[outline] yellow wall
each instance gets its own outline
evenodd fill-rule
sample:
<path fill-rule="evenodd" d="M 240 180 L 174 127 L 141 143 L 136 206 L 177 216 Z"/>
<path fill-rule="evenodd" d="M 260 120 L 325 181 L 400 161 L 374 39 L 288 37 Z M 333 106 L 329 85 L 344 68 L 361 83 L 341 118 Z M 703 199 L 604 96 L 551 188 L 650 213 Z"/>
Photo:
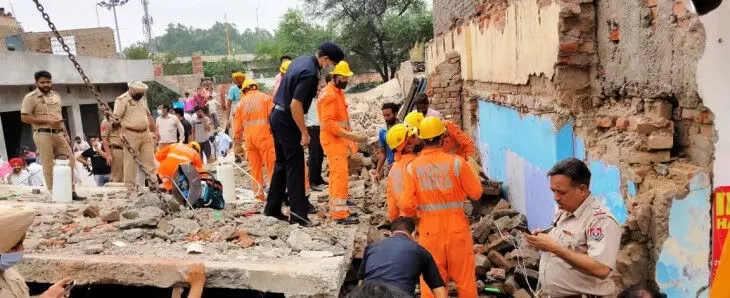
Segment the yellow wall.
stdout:
<path fill-rule="evenodd" d="M 554 72 L 554 65 L 557 59 L 559 47 L 558 27 L 560 6 L 555 1 L 547 7 L 539 8 L 536 1 L 518 1 L 508 8 L 506 14 L 506 22 L 503 29 L 493 24 L 480 29 L 478 21 L 469 22 L 461 27 L 461 33 L 457 28 L 446 34 L 437 37 L 428 44 L 426 50 L 427 72 L 432 73 L 437 65 L 445 61 L 445 53 L 455 50 L 461 54 L 462 79 L 486 82 L 517 84 L 526 84 L 530 74 L 543 74 L 550 79 Z"/>

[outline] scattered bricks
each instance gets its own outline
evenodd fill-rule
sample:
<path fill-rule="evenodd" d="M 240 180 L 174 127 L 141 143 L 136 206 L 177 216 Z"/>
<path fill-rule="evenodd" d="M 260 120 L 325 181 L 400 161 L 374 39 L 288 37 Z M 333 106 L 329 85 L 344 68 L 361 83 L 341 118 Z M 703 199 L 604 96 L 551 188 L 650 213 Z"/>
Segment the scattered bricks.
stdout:
<path fill-rule="evenodd" d="M 491 216 L 491 218 L 495 219 L 500 218 L 507 216 L 507 217 L 511 217 L 515 216 L 519 214 L 520 213 L 515 210 L 510 208 L 511 209 L 500 209 L 492 211 Z"/>
<path fill-rule="evenodd" d="M 104 248 L 102 244 L 93 244 L 84 248 L 84 253 L 87 254 L 91 255 L 92 254 L 98 254 L 104 251 Z"/>
<path fill-rule="evenodd" d="M 645 152 L 635 151 L 628 149 L 630 150 L 621 150 L 621 155 L 622 161 L 626 162 L 630 164 L 644 164 L 666 162 L 671 161 L 670 150 L 663 150 L 651 152 Z"/>
<path fill-rule="evenodd" d="M 83 212 L 83 214 L 85 217 L 94 218 L 98 217 L 100 213 L 100 208 L 96 205 L 91 204 L 91 205 L 86 206 L 86 207 Z"/>
<path fill-rule="evenodd" d="M 473 252 L 476 254 L 484 254 L 486 251 L 486 246 L 481 244 L 475 244 L 473 247 Z"/>
<path fill-rule="evenodd" d="M 538 282 L 539 275 L 538 271 L 531 269 L 525 268 L 525 270 L 519 269 L 514 272 L 516 280 L 521 283 L 525 281 L 525 278 L 531 284 L 533 288 L 536 288 L 537 280 Z"/>
<path fill-rule="evenodd" d="M 560 45 L 560 49 L 562 52 L 569 53 L 573 53 L 577 52 L 579 47 L 577 43 L 575 42 L 567 42 L 569 43 L 564 43 Z"/>
<path fill-rule="evenodd" d="M 645 102 L 644 107 L 646 114 L 650 117 L 654 119 L 671 119 L 673 110 L 672 104 L 664 101 L 657 100 L 652 102 Z"/>
<path fill-rule="evenodd" d="M 485 265 L 488 260 L 486 256 L 482 254 L 475 254 L 475 266 L 478 267 L 485 267 Z"/>
<path fill-rule="evenodd" d="M 681 114 L 681 118 L 685 120 L 694 120 L 700 113 L 700 111 L 692 109 L 684 108 L 683 107 Z"/>
<path fill-rule="evenodd" d="M 629 130 L 635 132 L 643 134 L 651 134 L 652 132 L 666 128 L 668 128 L 673 132 L 673 123 L 669 120 L 665 119 L 661 119 L 652 121 L 646 118 L 640 117 L 629 117 Z"/>
<path fill-rule="evenodd" d="M 102 219 L 107 222 L 115 222 L 120 220 L 120 211 L 115 209 L 116 210 L 112 210 L 103 215 L 102 214 Z"/>
<path fill-rule="evenodd" d="M 705 124 L 710 124 L 712 121 L 710 112 L 707 110 L 701 112 L 696 116 L 695 116 L 694 120 L 697 122 Z"/>
<path fill-rule="evenodd" d="M 616 119 L 616 121 L 615 125 L 617 129 L 624 130 L 628 128 L 629 126 L 629 120 L 626 118 L 624 117 L 620 117 Z"/>
<path fill-rule="evenodd" d="M 444 91 L 449 92 L 460 92 L 461 90 L 461 86 L 449 86 L 444 89 Z"/>
<path fill-rule="evenodd" d="M 700 128 L 700 134 L 708 138 L 713 138 L 714 130 L 712 126 L 713 125 L 701 125 Z"/>
<path fill-rule="evenodd" d="M 505 269 L 499 268 L 491 268 L 489 272 L 487 274 L 488 277 L 491 277 L 500 280 L 504 281 L 506 278 L 506 273 Z"/>
<path fill-rule="evenodd" d="M 515 241 L 514 237 L 512 235 L 508 235 L 504 238 L 500 237 L 500 238 L 496 240 L 489 243 L 486 247 L 486 251 L 488 252 L 495 251 L 502 252 L 513 247 L 510 243 Z"/>
<path fill-rule="evenodd" d="M 657 133 L 655 132 L 650 135 L 647 140 L 647 147 L 650 149 L 671 149 L 673 145 L 673 135 L 668 134 L 664 133 Z"/>
<path fill-rule="evenodd" d="M 510 229 L 513 229 L 517 227 L 518 226 L 526 226 L 527 218 L 522 214 L 517 214 L 519 215 L 515 215 L 511 220 Z"/>
<path fill-rule="evenodd" d="M 503 230 L 508 229 L 508 228 L 511 223 L 511 218 L 507 216 L 503 216 L 495 220 L 494 223 L 496 229 Z"/>
<path fill-rule="evenodd" d="M 507 259 L 500 253 L 494 250 L 490 251 L 488 255 L 488 259 L 495 265 L 500 268 L 504 269 L 508 271 L 512 269 L 514 266 L 511 261 Z"/>
<path fill-rule="evenodd" d="M 491 227 L 489 222 L 484 219 L 483 219 L 473 225 L 471 231 L 472 229 L 472 234 L 476 242 L 482 244 L 486 242 L 491 231 Z"/>
<path fill-rule="evenodd" d="M 596 126 L 602 128 L 609 128 L 613 127 L 613 119 L 612 117 L 604 116 L 605 117 L 600 117 L 596 118 Z"/>
<path fill-rule="evenodd" d="M 489 234 L 489 235 L 486 242 L 489 243 L 491 243 L 500 239 L 501 237 L 501 235 L 497 232 L 496 232 Z"/>
<path fill-rule="evenodd" d="M 507 209 L 511 208 L 511 205 L 506 200 L 502 199 L 500 199 L 500 201 L 495 205 L 494 210 Z"/>
<path fill-rule="evenodd" d="M 516 291 L 515 292 L 513 295 L 514 298 L 532 298 L 532 297 L 525 289 L 521 289 Z"/>

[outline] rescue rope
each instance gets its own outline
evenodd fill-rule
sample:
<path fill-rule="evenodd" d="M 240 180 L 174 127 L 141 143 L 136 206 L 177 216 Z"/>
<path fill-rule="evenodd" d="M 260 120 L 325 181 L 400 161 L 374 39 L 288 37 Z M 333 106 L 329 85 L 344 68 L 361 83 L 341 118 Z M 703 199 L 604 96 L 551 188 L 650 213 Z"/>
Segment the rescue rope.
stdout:
<path fill-rule="evenodd" d="M 101 96 L 96 90 L 96 89 L 76 59 L 76 55 L 74 55 L 58 31 L 55 24 L 51 20 L 49 14 L 45 12 L 44 7 L 39 2 L 39 0 L 32 0 L 35 4 L 37 9 L 42 15 L 43 18 L 47 23 L 49 27 L 79 74 L 92 95 L 97 102 L 102 112 L 107 118 L 112 120 L 113 125 L 117 125 L 120 121 L 118 116 L 112 112 L 107 104 L 103 102 Z M 156 178 L 151 175 L 144 166 L 138 153 L 129 143 L 126 139 L 127 138 L 121 137 L 124 148 L 131 153 L 134 160 L 142 171 L 145 176 L 145 180 L 149 183 L 150 189 L 156 192 L 160 192 Z"/>
<path fill-rule="evenodd" d="M 535 289 L 533 289 L 527 277 L 527 269 L 525 261 L 521 259 L 523 259 L 525 255 L 524 251 L 522 249 L 521 245 L 518 245 L 517 241 L 510 239 L 502 234 L 501 227 L 495 222 L 493 218 L 489 217 L 491 222 L 497 229 L 497 231 L 502 239 L 509 244 L 515 248 L 520 254 L 520 256 L 516 258 L 516 270 L 522 270 L 525 281 L 527 285 L 528 289 L 534 297 L 539 297 L 537 291 L 540 287 L 539 282 L 539 277 Z"/>

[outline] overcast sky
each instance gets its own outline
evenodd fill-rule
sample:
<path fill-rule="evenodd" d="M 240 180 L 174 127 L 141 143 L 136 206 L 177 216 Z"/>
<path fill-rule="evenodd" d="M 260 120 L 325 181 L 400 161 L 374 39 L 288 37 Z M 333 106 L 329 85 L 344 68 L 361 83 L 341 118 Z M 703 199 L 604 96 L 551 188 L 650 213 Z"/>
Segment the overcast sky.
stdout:
<path fill-rule="evenodd" d="M 301 4 L 299 0 L 150 0 L 150 13 L 154 20 L 152 31 L 153 36 L 163 35 L 168 23 L 179 23 L 198 28 L 209 28 L 217 21 L 223 22 L 226 13 L 229 22 L 235 24 L 238 29 L 255 28 L 257 24 L 255 7 L 259 6 L 258 13 L 260 27 L 272 31 L 277 27 L 281 16 L 285 13 L 288 8 L 294 8 Z M 112 12 L 102 8 L 98 8 L 98 24 L 96 12 L 98 7 L 94 4 L 102 0 L 40 0 L 56 25 L 60 29 L 75 29 L 101 26 L 114 28 L 114 18 Z M 142 26 L 143 8 L 140 0 L 131 0 L 126 5 L 117 8 L 122 44 L 125 47 L 144 39 Z M 21 24 L 26 32 L 37 32 L 50 30 L 31 0 L 0 0 L 0 7 L 4 7 L 9 11 L 12 3 L 15 17 Z"/>

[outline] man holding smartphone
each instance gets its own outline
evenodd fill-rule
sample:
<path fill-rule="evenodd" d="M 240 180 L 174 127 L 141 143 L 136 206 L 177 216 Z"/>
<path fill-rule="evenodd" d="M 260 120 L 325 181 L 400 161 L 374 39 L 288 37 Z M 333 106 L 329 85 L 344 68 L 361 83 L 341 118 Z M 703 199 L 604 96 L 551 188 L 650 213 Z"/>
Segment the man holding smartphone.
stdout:
<path fill-rule="evenodd" d="M 575 158 L 570 158 L 559 162 L 549 172 L 550 186 L 554 194 L 554 198 L 560 209 L 555 216 L 555 223 L 548 232 L 538 230 L 531 234 L 524 234 L 525 239 L 529 245 L 547 253 L 542 255 L 539 268 L 539 281 L 542 286 L 539 297 L 601 297 L 615 295 L 616 290 L 613 280 L 608 278 L 614 269 L 619 248 L 621 231 L 618 222 L 602 202 L 592 196 L 589 189 L 591 173 L 585 163 Z"/>

